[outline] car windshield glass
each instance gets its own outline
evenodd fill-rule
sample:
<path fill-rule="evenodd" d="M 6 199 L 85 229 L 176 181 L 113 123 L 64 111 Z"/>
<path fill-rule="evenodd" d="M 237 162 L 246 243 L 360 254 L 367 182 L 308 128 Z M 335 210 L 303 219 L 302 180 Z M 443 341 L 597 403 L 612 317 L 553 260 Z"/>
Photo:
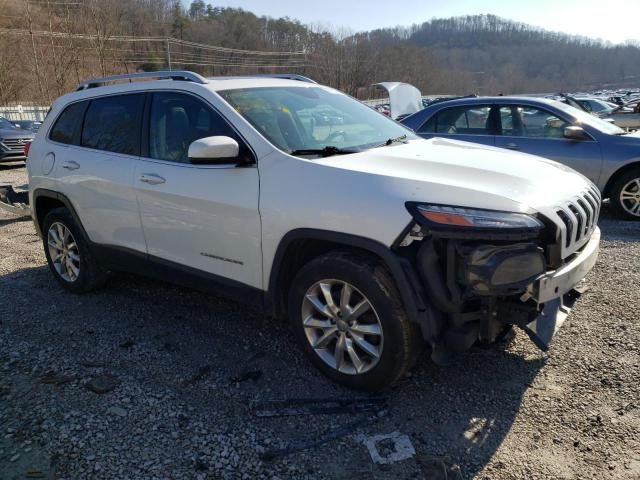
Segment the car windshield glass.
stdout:
<path fill-rule="evenodd" d="M 586 112 L 557 101 L 553 102 L 553 104 L 556 108 L 564 112 L 575 119 L 580 123 L 585 124 L 607 134 L 614 135 L 619 135 L 624 134 L 624 130 L 613 124 L 606 121 Z"/>
<path fill-rule="evenodd" d="M 300 155 L 319 155 L 352 153 L 387 144 L 388 140 L 402 138 L 403 140 L 417 138 L 411 131 L 352 98 L 335 90 L 314 86 L 301 86 L 299 87 L 266 87 L 218 91 L 220 95 L 263 135 L 274 145 L 285 152 Z"/>
<path fill-rule="evenodd" d="M 609 112 L 613 110 L 613 107 L 606 103 L 606 102 L 596 99 L 591 99 L 589 101 L 591 105 L 591 110 L 596 113 Z"/>
<path fill-rule="evenodd" d="M 16 129 L 15 125 L 6 119 L 2 117 L 0 117 L 0 129 Z"/>

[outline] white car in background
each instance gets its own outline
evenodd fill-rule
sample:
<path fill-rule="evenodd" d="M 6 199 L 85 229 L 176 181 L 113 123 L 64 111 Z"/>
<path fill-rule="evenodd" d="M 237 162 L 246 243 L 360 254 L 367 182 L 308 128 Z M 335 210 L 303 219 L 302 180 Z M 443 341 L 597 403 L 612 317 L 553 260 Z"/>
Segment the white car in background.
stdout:
<path fill-rule="evenodd" d="M 340 92 L 302 78 L 204 78 L 194 73 L 173 71 L 125 75 L 83 82 L 78 90 L 56 100 L 30 150 L 28 166 L 32 213 L 52 273 L 65 289 L 79 294 L 102 286 L 111 270 L 145 274 L 221 294 L 255 305 L 276 317 L 288 317 L 305 353 L 331 379 L 353 388 L 375 390 L 391 385 L 414 363 L 425 341 L 430 347 L 436 362 L 479 341 L 490 342 L 512 325 L 519 325 L 544 349 L 568 312 L 563 303 L 596 262 L 600 235 L 597 225 L 600 202 L 598 190 L 587 178 L 560 164 L 515 152 L 445 139 L 420 140 L 413 132 Z"/>

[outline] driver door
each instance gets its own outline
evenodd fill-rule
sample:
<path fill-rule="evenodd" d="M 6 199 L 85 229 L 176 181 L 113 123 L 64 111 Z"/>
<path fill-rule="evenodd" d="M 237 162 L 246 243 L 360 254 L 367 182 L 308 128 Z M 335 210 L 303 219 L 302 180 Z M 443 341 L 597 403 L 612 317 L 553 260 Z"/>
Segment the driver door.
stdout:
<path fill-rule="evenodd" d="M 572 123 L 545 109 L 524 105 L 502 105 L 499 110 L 500 128 L 500 133 L 496 138 L 496 146 L 531 154 L 557 161 L 578 171 L 597 184 L 600 175 L 602 164 L 602 154 L 600 144 L 590 135 L 587 140 L 578 141 L 564 138 L 564 129 Z"/>
<path fill-rule="evenodd" d="M 148 133 L 134 177 L 143 229 L 150 258 L 154 263 L 183 270 L 187 273 L 210 273 L 231 289 L 236 282 L 262 289 L 260 237 L 260 221 L 258 208 L 259 188 L 258 170 L 255 161 L 249 166 L 237 166 L 237 161 L 226 159 L 204 165 L 190 163 L 187 152 L 190 144 L 197 139 L 213 136 L 228 136 L 239 142 L 241 155 L 253 156 L 244 141 L 219 113 L 200 98 L 185 92 L 153 92 L 148 115 Z"/>

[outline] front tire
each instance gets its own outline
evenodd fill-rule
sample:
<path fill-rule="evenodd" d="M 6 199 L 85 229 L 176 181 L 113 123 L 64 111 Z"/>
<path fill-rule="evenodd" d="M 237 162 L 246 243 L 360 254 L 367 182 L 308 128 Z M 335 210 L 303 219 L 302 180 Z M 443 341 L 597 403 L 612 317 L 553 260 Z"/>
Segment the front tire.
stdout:
<path fill-rule="evenodd" d="M 45 255 L 50 269 L 58 282 L 66 289 L 75 293 L 85 293 L 101 287 L 106 281 L 106 273 L 99 265 L 89 249 L 88 243 L 81 230 L 68 209 L 61 207 L 51 211 L 44 217 L 42 232 Z"/>
<path fill-rule="evenodd" d="M 629 220 L 640 220 L 640 169 L 636 169 L 625 173 L 615 182 L 611 189 L 610 197 L 612 206 L 619 217 Z"/>
<path fill-rule="evenodd" d="M 313 364 L 327 376 L 338 383 L 354 389 L 372 391 L 380 390 L 393 384 L 413 365 L 422 344 L 416 325 L 409 322 L 398 292 L 385 266 L 378 260 L 367 255 L 347 252 L 330 252 L 311 261 L 300 270 L 293 282 L 289 295 L 289 315 L 294 331 L 306 354 Z"/>

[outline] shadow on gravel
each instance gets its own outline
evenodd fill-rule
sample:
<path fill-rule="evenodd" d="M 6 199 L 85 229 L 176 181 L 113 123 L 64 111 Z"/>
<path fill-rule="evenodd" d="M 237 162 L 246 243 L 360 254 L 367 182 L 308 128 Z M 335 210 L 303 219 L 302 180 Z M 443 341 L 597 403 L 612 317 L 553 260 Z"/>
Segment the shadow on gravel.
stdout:
<path fill-rule="evenodd" d="M 0 220 L 0 227 L 6 226 L 12 224 L 22 222 L 31 222 L 31 218 L 27 217 L 11 217 L 13 218 L 1 219 Z M 1 209 L 0 212 L 2 211 Z"/>
<path fill-rule="evenodd" d="M 476 347 L 460 355 L 454 364 L 444 367 L 435 366 L 425 357 L 412 376 L 396 389 L 392 396 L 394 416 L 404 421 L 403 431 L 411 436 L 417 451 L 427 455 L 449 458 L 452 462 L 461 465 L 463 478 L 473 478 L 487 464 L 510 430 L 520 407 L 523 396 L 545 363 L 545 357 L 542 353 L 527 357 L 506 351 L 507 344 L 502 342 L 483 349 Z M 519 333 L 522 342 L 528 341 Z"/>
<path fill-rule="evenodd" d="M 640 241 L 640 221 L 621 220 L 617 218 L 610 212 L 604 213 L 606 210 L 605 208 L 598 223 L 602 234 L 602 240 L 621 241 Z"/>
<path fill-rule="evenodd" d="M 19 162 L 17 163 L 11 163 L 1 164 L 0 162 L 0 172 L 4 171 L 15 170 L 22 168 L 26 168 L 24 162 Z"/>
<path fill-rule="evenodd" d="M 412 459 L 388 465 L 374 465 L 365 447 L 350 437 L 330 441 L 307 452 L 291 453 L 285 461 L 305 465 L 311 456 L 319 471 L 330 478 L 442 478 L 432 468 L 459 464 L 463 478 L 472 478 L 487 464 L 511 428 L 523 396 L 544 363 L 544 356 L 509 352 L 505 343 L 484 349 L 476 348 L 462 355 L 446 368 L 431 364 L 426 353 L 416 368 L 392 390 L 385 393 L 388 399 L 388 414 L 369 421 L 354 414 L 306 415 L 277 418 L 257 418 L 251 413 L 250 402 L 303 398 L 354 397 L 353 393 L 330 382 L 309 365 L 286 326 L 257 314 L 242 305 L 188 290 L 136 277 L 116 275 L 102 291 L 80 296 L 67 293 L 54 281 L 46 266 L 21 270 L 0 277 L 0 301 L 11 319 L 10 333 L 33 345 L 55 345 L 56 363 L 75 366 L 77 377 L 89 376 L 97 364 L 121 381 L 117 391 L 144 391 L 146 395 L 160 395 L 172 404 L 187 403 L 217 426 L 231 432 L 248 428 L 256 429 L 259 443 L 266 439 L 284 446 L 303 442 L 356 420 L 363 420 L 352 433 L 370 435 L 398 432 L 408 435 L 417 453 Z M 516 349 L 533 351 L 522 346 L 524 334 L 519 334 Z M 107 397 L 91 397 L 93 402 L 104 402 Z M 144 445 L 131 445 L 143 455 Z M 78 399 L 87 392 L 78 386 Z M 149 415 L 141 408 L 140 415 Z"/>

